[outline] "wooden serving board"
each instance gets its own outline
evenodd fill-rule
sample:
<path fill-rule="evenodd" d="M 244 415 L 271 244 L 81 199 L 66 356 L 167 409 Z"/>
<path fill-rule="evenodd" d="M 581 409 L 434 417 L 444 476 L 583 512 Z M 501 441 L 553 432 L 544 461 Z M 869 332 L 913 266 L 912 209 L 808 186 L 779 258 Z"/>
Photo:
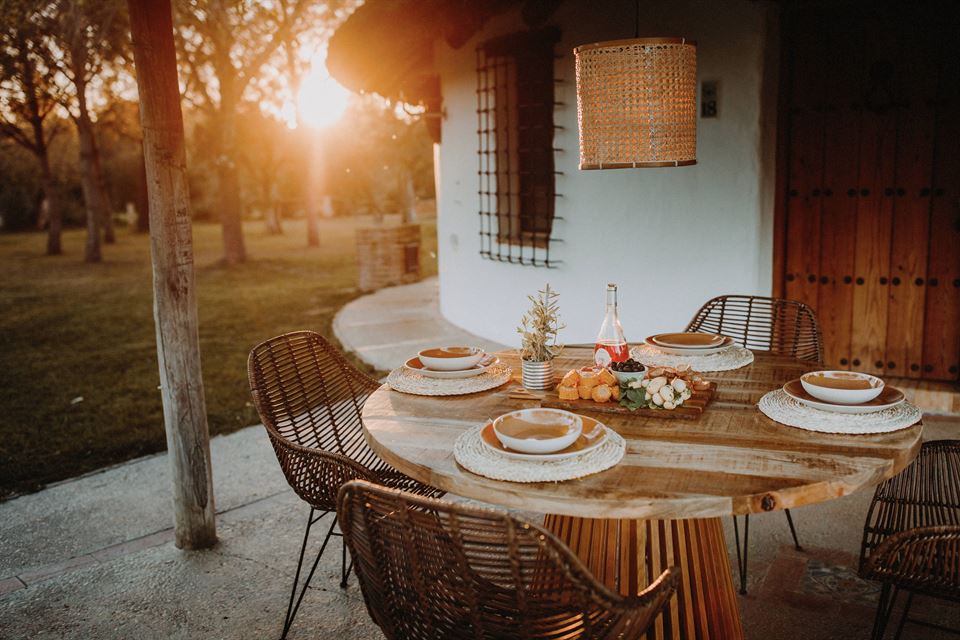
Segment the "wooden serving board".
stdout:
<path fill-rule="evenodd" d="M 692 395 L 680 406 L 672 410 L 643 408 L 632 411 L 616 402 L 598 403 L 592 400 L 560 400 L 556 392 L 551 390 L 541 402 L 542 407 L 562 409 L 576 413 L 581 412 L 609 413 L 671 419 L 681 419 L 694 420 L 700 417 L 716 393 L 717 382 L 709 382 L 709 388 L 702 391 L 693 391 Z"/>

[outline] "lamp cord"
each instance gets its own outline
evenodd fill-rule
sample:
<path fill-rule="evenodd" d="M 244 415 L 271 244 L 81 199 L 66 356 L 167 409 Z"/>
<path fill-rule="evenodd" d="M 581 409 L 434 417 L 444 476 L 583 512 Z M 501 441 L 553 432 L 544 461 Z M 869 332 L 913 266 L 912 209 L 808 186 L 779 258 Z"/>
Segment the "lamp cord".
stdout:
<path fill-rule="evenodd" d="M 635 38 L 639 38 L 640 28 L 640 0 L 636 0 L 635 7 Z"/>

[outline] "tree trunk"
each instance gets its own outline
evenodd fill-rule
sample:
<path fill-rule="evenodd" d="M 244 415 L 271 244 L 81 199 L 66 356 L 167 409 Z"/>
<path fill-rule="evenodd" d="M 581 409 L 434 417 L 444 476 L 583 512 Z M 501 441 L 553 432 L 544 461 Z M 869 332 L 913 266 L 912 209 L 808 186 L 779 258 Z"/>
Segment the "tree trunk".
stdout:
<path fill-rule="evenodd" d="M 259 177 L 259 190 L 263 208 L 264 220 L 267 233 L 271 235 L 281 235 L 283 232 L 281 220 L 281 205 L 275 189 L 276 181 L 276 172 L 261 171 L 257 174 Z"/>
<path fill-rule="evenodd" d="M 245 262 L 246 256 L 242 225 L 240 191 L 235 144 L 235 117 L 236 107 L 234 103 L 223 98 L 220 118 L 221 154 L 218 160 L 218 176 L 220 199 L 220 208 L 224 249 L 224 260 L 229 266 Z"/>
<path fill-rule="evenodd" d="M 322 139 L 308 148 L 308 177 L 306 187 L 306 197 L 307 247 L 320 247 L 320 234 L 319 225 L 320 211 L 324 189 L 324 172 L 322 144 Z"/>
<path fill-rule="evenodd" d="M 272 235 L 283 235 L 283 230 L 280 217 L 279 204 L 275 202 L 267 202 L 265 209 L 265 220 L 267 232 Z"/>
<path fill-rule="evenodd" d="M 141 140 L 140 169 L 137 187 L 135 206 L 137 211 L 136 230 L 137 233 L 145 233 L 149 232 L 149 203 L 148 199 L 146 169 L 143 145 Z"/>
<path fill-rule="evenodd" d="M 94 167 L 97 174 L 97 181 L 101 196 L 101 200 L 103 207 L 101 214 L 101 226 L 104 232 L 104 242 L 107 244 L 115 244 L 116 238 L 113 220 L 113 209 L 108 188 L 105 177 L 103 173 L 99 155 L 99 148 L 95 144 L 94 149 L 95 158 L 94 161 Z"/>
<path fill-rule="evenodd" d="M 38 150 L 38 158 L 41 168 L 41 175 L 47 218 L 47 255 L 58 255 L 62 254 L 61 234 L 62 230 L 62 212 L 59 194 L 59 189 L 49 163 L 48 153 L 45 144 L 41 144 Z M 42 131 L 40 135 L 43 142 Z"/>
<path fill-rule="evenodd" d="M 46 224 L 48 232 L 47 245 L 47 255 L 62 255 L 61 233 L 62 229 L 62 212 L 58 186 L 50 166 L 48 144 L 49 140 L 44 131 L 44 116 L 41 112 L 35 77 L 36 68 L 26 45 L 26 39 L 21 39 L 18 46 L 21 66 L 23 70 L 23 79 L 33 137 L 33 145 L 29 148 L 35 155 L 40 165 L 44 199 L 41 208 L 41 224 Z"/>
<path fill-rule="evenodd" d="M 80 165 L 80 176 L 86 211 L 86 223 L 87 235 L 85 249 L 85 262 L 100 262 L 102 258 L 100 240 L 100 213 L 103 208 L 101 202 L 102 195 L 93 166 L 94 149 L 95 143 L 93 139 L 92 127 L 85 110 L 81 110 L 80 116 L 76 121 L 78 130 Z M 78 92 L 82 90 L 78 87 Z"/>
<path fill-rule="evenodd" d="M 47 255 L 58 255 L 62 254 L 61 234 L 62 230 L 62 211 L 60 206 L 59 193 L 55 180 L 47 165 L 43 175 L 43 190 L 46 203 L 48 219 L 47 232 Z"/>
<path fill-rule="evenodd" d="M 168 456 L 172 470 L 176 544 L 180 548 L 194 549 L 210 547 L 216 543 L 215 513 L 205 401 L 201 370 L 192 241 L 191 212 L 187 179 L 182 116 L 174 45 L 171 6 L 169 0 L 128 0 L 147 169 L 154 285 L 154 311 Z"/>
<path fill-rule="evenodd" d="M 78 116 L 75 121 L 78 129 L 81 177 L 81 181 L 87 213 L 87 238 L 84 259 L 88 262 L 101 262 L 100 230 L 108 212 L 104 197 L 100 159 L 92 122 L 89 116 L 86 93 L 87 84 L 84 79 L 86 71 L 86 48 L 70 56 L 74 66 L 74 83 L 77 94 Z"/>

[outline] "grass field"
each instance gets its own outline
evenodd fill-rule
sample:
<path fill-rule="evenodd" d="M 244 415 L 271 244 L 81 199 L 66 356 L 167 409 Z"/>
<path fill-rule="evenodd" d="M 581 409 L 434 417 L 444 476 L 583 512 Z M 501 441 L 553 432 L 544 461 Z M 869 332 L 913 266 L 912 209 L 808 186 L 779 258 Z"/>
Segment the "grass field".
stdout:
<path fill-rule="evenodd" d="M 83 264 L 83 232 L 70 230 L 64 237 L 65 256 L 43 257 L 45 238 L 42 234 L 0 234 L 0 498 L 165 448 L 152 310 L 151 270 L 148 237 L 121 231 L 116 245 L 104 247 L 104 263 L 92 265 Z M 306 249 L 303 222 L 286 222 L 284 236 L 267 236 L 261 224 L 251 223 L 245 228 L 249 262 L 233 269 L 219 264 L 222 250 L 219 225 L 197 224 L 194 229 L 202 362 L 211 435 L 225 433 L 259 422 L 249 398 L 245 369 L 248 350 L 259 341 L 282 332 L 307 328 L 331 336 L 332 317 L 341 306 L 357 296 L 354 229 L 370 221 L 352 217 L 323 221 L 320 249 Z M 422 263 L 425 274 L 435 273 L 436 231 L 432 220 L 423 223 Z"/>

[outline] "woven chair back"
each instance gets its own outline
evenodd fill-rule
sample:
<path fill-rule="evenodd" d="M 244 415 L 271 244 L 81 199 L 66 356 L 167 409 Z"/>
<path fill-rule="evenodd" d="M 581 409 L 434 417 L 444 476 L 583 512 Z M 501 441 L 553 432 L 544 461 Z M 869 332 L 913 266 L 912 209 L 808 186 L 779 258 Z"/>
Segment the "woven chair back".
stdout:
<path fill-rule="evenodd" d="M 861 552 L 861 572 L 867 559 L 879 545 L 890 537 L 916 528 L 933 527 L 960 527 L 960 440 L 936 440 L 923 443 L 918 455 L 910 465 L 899 474 L 881 483 L 876 490 L 865 522 Z M 960 598 L 960 565 L 956 564 L 953 571 L 955 594 Z M 953 537 L 958 553 L 952 557 L 960 563 L 960 535 L 954 532 Z M 928 565 L 927 570 L 934 569 Z"/>
<path fill-rule="evenodd" d="M 814 311 L 807 305 L 798 301 L 778 298 L 740 295 L 727 295 L 714 298 L 702 306 L 688 325 L 686 331 L 704 331 L 729 336 L 749 348 L 818 363 L 822 363 L 822 334 Z"/>
<path fill-rule="evenodd" d="M 300 496 L 317 508 L 335 510 L 336 493 L 342 483 L 354 477 L 366 477 L 357 465 L 375 470 L 386 466 L 363 440 L 361 414 L 364 401 L 380 385 L 356 369 L 322 336 L 312 331 L 297 331 L 272 338 L 254 347 L 248 358 L 248 378 L 256 408 L 267 430 L 288 481 Z M 315 452 L 325 452 L 328 456 L 310 455 Z"/>
<path fill-rule="evenodd" d="M 678 574 L 669 569 L 638 597 L 621 597 L 599 584 L 570 551 L 549 532 L 504 513 L 420 497 L 362 482 L 350 482 L 340 491 L 338 515 L 370 614 L 388 638 L 418 639 L 449 638 L 491 639 L 522 638 L 639 638 L 668 601 L 676 587 Z"/>

